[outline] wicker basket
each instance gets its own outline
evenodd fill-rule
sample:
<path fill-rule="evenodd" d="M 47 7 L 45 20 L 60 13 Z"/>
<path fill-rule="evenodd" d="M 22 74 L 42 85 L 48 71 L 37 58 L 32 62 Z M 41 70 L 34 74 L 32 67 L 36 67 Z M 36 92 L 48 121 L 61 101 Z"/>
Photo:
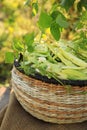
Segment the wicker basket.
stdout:
<path fill-rule="evenodd" d="M 12 86 L 16 96 L 18 100 L 25 110 L 31 114 L 39 119 L 49 122 L 56 123 L 60 124 L 71 123 L 81 122 L 87 120 L 87 93 L 86 95 L 87 90 L 87 86 L 80 87 L 78 86 L 73 86 L 71 92 L 68 92 L 65 86 L 58 85 L 46 83 L 27 76 L 20 72 L 14 67 L 13 66 L 12 75 Z"/>

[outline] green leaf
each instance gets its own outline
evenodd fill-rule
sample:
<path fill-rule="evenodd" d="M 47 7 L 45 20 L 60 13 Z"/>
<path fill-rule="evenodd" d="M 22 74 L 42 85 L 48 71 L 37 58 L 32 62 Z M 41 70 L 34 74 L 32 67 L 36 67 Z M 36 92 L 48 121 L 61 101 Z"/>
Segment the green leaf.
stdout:
<path fill-rule="evenodd" d="M 51 25 L 50 30 L 52 35 L 55 39 L 56 40 L 58 41 L 60 37 L 60 29 L 59 25 L 55 22 L 54 21 Z"/>
<path fill-rule="evenodd" d="M 53 19 L 54 21 L 56 19 L 59 13 L 59 11 L 53 11 L 51 14 L 51 16 Z"/>
<path fill-rule="evenodd" d="M 24 35 L 23 39 L 24 37 L 24 41 L 27 46 L 32 45 L 32 44 L 34 41 L 34 33 L 29 33 L 25 35 Z"/>
<path fill-rule="evenodd" d="M 60 15 L 59 13 L 56 19 L 56 23 L 59 24 L 60 27 L 67 28 L 69 25 L 65 17 L 60 13 Z"/>
<path fill-rule="evenodd" d="M 33 47 L 34 37 L 34 33 L 31 33 L 29 34 L 24 35 L 23 39 L 24 37 L 24 42 L 27 46 L 28 51 L 31 52 L 33 51 Z"/>
<path fill-rule="evenodd" d="M 27 48 L 28 52 L 33 52 L 34 50 L 34 46 L 28 46 Z"/>
<path fill-rule="evenodd" d="M 5 57 L 5 63 L 13 63 L 14 61 L 14 53 L 12 52 L 6 52 Z"/>
<path fill-rule="evenodd" d="M 75 0 L 62 0 L 61 5 L 63 7 L 68 11 L 71 6 L 73 6 Z"/>
<path fill-rule="evenodd" d="M 38 3 L 33 3 L 32 5 L 33 9 L 32 14 L 33 12 L 34 17 L 38 12 Z"/>
<path fill-rule="evenodd" d="M 19 39 L 15 38 L 13 40 L 13 49 L 19 51 L 23 51 L 24 47 L 24 46 Z"/>
<path fill-rule="evenodd" d="M 46 28 L 50 27 L 52 20 L 51 16 L 47 14 L 47 13 L 42 11 L 40 15 L 38 23 L 40 27 L 44 29 L 45 28 Z"/>

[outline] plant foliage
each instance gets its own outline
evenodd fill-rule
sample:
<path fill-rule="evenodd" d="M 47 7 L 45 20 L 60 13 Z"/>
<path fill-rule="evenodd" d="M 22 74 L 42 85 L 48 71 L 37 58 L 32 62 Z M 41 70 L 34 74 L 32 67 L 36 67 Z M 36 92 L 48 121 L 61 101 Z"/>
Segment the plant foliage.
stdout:
<path fill-rule="evenodd" d="M 77 8 L 78 10 L 80 6 L 82 10 L 83 6 L 84 8 L 80 15 L 79 13 L 80 18 L 77 23 L 74 27 L 75 35 L 73 40 L 71 41 L 61 40 L 61 33 L 63 29 L 67 29 L 70 26 L 67 17 L 63 13 L 63 11 L 60 11 L 60 8 L 64 9 L 65 13 L 66 11 L 68 12 L 69 10 L 75 2 L 75 0 L 69 0 L 71 1 L 64 0 L 60 3 L 59 4 L 53 3 L 51 9 L 46 11 L 43 7 L 42 9 L 37 5 L 39 5 L 38 1 L 34 2 L 27 0 L 26 4 L 29 4 L 34 10 L 33 14 L 39 16 L 37 21 L 39 29 L 41 33 L 41 36 L 39 40 L 35 39 L 37 34 L 33 33 L 29 33 L 24 35 L 20 40 L 18 39 L 14 39 L 14 44 L 13 46 L 15 54 L 14 57 L 19 54 L 23 55 L 23 59 L 21 60 L 18 68 L 23 70 L 27 75 L 34 75 L 38 73 L 49 78 L 54 78 L 57 80 L 61 79 L 78 80 L 87 80 L 87 32 L 87 17 L 86 4 L 85 6 L 86 1 L 84 0 L 83 3 L 80 0 L 77 4 Z M 49 29 L 52 36 L 53 36 L 54 40 L 50 43 L 45 42 L 42 38 L 42 34 L 45 34 L 47 29 Z M 13 62 L 13 54 L 9 53 L 6 53 L 6 62 Z"/>

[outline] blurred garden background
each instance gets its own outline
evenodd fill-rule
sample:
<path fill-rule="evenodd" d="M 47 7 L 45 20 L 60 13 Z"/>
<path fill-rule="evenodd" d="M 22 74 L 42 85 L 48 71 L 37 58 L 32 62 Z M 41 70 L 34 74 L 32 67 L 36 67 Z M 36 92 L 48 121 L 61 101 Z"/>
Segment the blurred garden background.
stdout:
<path fill-rule="evenodd" d="M 32 17 L 31 8 L 25 4 L 25 0 L 0 0 L 0 86 L 9 86 L 11 74 L 11 71 L 13 64 L 6 64 L 5 61 L 5 55 L 6 51 L 12 51 L 12 47 L 13 39 L 17 37 L 18 38 L 19 38 L 23 35 L 27 33 L 35 31 L 38 32 L 38 28 L 37 30 L 36 25 L 37 17 L 39 16 Z M 77 0 L 76 1 L 74 5 L 73 5 L 71 9 L 70 9 L 68 14 L 65 14 L 70 24 L 68 29 L 63 31 L 62 36 L 63 38 L 68 39 L 72 39 L 74 33 L 73 24 L 75 24 L 79 17 L 79 14 L 81 14 L 77 11 L 76 4 L 79 1 Z M 41 6 L 44 6 L 45 9 L 49 9 L 51 7 L 51 3 L 52 3 L 58 0 L 48 0 L 50 1 L 44 0 L 39 1 Z M 49 33 L 49 30 L 46 32 Z M 44 35 L 44 39 L 46 38 Z M 63 9 L 62 12 L 64 11 Z M 28 3 L 28 0 L 27 1 Z M 61 8 L 60 9 L 61 11 Z"/>
<path fill-rule="evenodd" d="M 23 0 L 0 0 L 0 86 L 4 85 L 7 86 L 8 86 L 10 82 L 10 78 L 12 66 L 12 64 L 6 64 L 5 61 L 5 55 L 6 51 L 11 51 L 12 47 L 13 38 L 16 37 L 21 37 L 19 36 L 26 34 L 24 33 L 31 32 L 34 28 L 33 24 L 34 25 L 31 21 L 30 16 L 31 15 L 30 12 L 30 8 L 28 6 L 24 6 L 24 2 L 26 1 Z"/>

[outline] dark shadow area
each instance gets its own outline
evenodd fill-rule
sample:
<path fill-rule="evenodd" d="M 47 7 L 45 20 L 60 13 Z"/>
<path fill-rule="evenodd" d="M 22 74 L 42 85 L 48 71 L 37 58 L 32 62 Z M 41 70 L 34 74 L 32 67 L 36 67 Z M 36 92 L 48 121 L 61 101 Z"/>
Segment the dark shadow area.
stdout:
<path fill-rule="evenodd" d="M 12 65 L 3 63 L 0 63 L 0 83 L 2 84 L 6 83 L 4 82 L 6 81 L 10 82 L 11 75 Z"/>

